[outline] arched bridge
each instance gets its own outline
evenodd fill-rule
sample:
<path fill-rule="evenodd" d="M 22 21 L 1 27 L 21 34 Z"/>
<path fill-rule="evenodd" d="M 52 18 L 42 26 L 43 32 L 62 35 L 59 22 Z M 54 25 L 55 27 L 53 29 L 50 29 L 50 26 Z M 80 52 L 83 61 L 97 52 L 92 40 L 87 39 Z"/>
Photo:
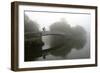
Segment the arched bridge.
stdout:
<path fill-rule="evenodd" d="M 43 31 L 41 32 L 27 32 L 23 35 L 27 38 L 38 37 L 50 35 L 52 35 L 64 37 L 70 34 L 65 35 L 67 34 L 60 32 L 53 32 L 47 31 Z"/>

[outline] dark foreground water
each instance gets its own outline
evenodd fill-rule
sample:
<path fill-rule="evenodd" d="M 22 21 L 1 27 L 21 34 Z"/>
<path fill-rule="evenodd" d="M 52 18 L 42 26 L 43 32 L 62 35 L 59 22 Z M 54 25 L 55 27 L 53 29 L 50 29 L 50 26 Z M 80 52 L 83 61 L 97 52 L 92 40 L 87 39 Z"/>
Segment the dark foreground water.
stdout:
<path fill-rule="evenodd" d="M 65 36 L 66 37 L 59 35 L 61 36 L 57 35 L 47 35 L 45 36 L 39 37 L 35 37 L 31 39 L 27 40 L 26 39 L 25 46 L 25 61 L 34 61 L 49 60 L 56 60 L 71 59 L 83 59 L 90 58 L 90 40 L 89 35 L 85 36 L 85 38 L 84 38 L 80 36 L 75 37 L 77 36 L 67 36 L 69 35 Z"/>
<path fill-rule="evenodd" d="M 52 49 L 52 48 L 55 50 L 47 52 L 47 53 L 45 57 L 45 59 L 43 57 L 43 56 L 37 58 L 36 60 L 57 60 L 68 59 L 83 59 L 90 58 L 90 44 L 89 37 L 87 37 L 86 42 L 82 48 L 80 47 L 79 49 L 79 46 L 77 50 L 77 48 L 72 48 L 70 47 L 68 43 L 68 45 L 68 46 L 67 46 L 61 45 L 63 46 L 59 48 L 60 47 L 56 48 L 56 49 L 56 50 L 55 49 L 55 47 L 54 49 L 53 47 L 51 44 L 50 41 L 51 43 L 52 37 L 53 36 L 44 36 L 43 35 L 42 40 L 45 44 L 42 48 L 42 50 L 51 49 Z M 64 41 L 60 41 L 62 40 L 64 39 L 62 39 L 60 40 L 59 39 L 57 43 L 53 43 L 53 45 L 55 45 L 59 46 L 59 44 L 62 44 L 60 43 Z M 73 46 L 73 43 L 72 45 L 70 42 L 66 42 L 69 43 L 70 43 L 70 45 Z M 58 50 L 58 52 L 57 50 L 56 52 L 57 49 Z M 78 47 L 78 44 L 77 45 Z M 63 47 L 64 46 L 64 49 Z M 62 49 L 64 50 L 61 50 Z"/>

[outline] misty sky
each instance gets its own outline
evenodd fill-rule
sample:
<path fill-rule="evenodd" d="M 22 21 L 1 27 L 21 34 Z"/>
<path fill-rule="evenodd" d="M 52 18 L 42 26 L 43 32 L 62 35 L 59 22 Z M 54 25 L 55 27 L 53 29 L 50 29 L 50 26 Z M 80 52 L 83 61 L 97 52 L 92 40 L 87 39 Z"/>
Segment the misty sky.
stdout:
<path fill-rule="evenodd" d="M 36 12 L 32 11 L 32 12 L 25 11 L 25 13 L 31 20 L 36 21 L 39 25 L 39 30 L 41 31 L 44 26 L 46 29 L 47 30 L 49 30 L 49 26 L 54 23 L 58 21 L 64 20 L 73 27 L 77 25 L 79 25 L 83 27 L 83 29 L 84 27 L 86 31 L 90 31 L 90 26 L 91 22 L 90 24 L 91 20 L 90 22 L 91 16 L 90 14 L 77 14 L 63 13 L 55 13 L 41 12 Z"/>

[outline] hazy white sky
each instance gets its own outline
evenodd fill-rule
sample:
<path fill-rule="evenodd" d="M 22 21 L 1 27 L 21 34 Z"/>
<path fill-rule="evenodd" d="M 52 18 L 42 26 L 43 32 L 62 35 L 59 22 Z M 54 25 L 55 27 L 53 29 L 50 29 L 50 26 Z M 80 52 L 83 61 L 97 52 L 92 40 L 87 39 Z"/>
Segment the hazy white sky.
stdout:
<path fill-rule="evenodd" d="M 62 13 L 54 13 L 40 12 L 31 12 L 25 11 L 25 13 L 31 20 L 35 21 L 39 24 L 40 28 L 39 28 L 41 31 L 44 26 L 46 29 L 47 30 L 49 30 L 49 26 L 53 23 L 58 21 L 62 21 L 61 20 L 63 17 L 66 21 L 67 22 L 73 27 L 77 25 L 83 26 L 85 29 L 85 30 L 90 31 L 90 26 L 91 22 L 90 24 L 91 20 L 90 22 L 91 18 L 90 20 L 91 16 L 92 15 L 84 14 L 76 14 Z"/>

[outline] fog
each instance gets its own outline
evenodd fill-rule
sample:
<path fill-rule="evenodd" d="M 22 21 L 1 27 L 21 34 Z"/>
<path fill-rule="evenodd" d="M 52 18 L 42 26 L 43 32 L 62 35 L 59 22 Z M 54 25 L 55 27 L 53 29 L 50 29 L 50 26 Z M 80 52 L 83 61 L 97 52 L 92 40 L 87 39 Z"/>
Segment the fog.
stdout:
<path fill-rule="evenodd" d="M 25 57 L 24 55 L 25 61 L 29 61 L 50 60 L 54 60 L 71 59 L 83 59 L 90 58 L 90 25 L 90 16 L 92 15 L 86 14 L 73 14 L 55 13 L 37 12 L 30 12 L 26 11 L 24 17 L 24 26 L 25 24 L 24 31 L 25 31 L 24 35 L 25 39 Z"/>
<path fill-rule="evenodd" d="M 43 26 L 44 28 L 45 26 L 46 30 L 50 30 L 50 28 L 49 28 L 51 25 L 52 24 L 59 21 L 65 19 L 63 20 L 67 21 L 68 24 L 71 24 L 69 25 L 73 27 L 74 26 L 81 25 L 85 30 L 90 31 L 90 26 L 91 22 L 90 24 L 91 15 L 89 14 L 82 14 L 78 13 L 80 14 L 76 13 L 78 14 L 74 13 L 76 14 L 72 13 L 74 14 L 68 13 L 56 13 L 42 12 L 27 11 L 25 11 L 25 13 L 30 19 L 31 20 L 37 22 L 38 22 L 39 26 L 39 30 L 42 31 Z"/>

